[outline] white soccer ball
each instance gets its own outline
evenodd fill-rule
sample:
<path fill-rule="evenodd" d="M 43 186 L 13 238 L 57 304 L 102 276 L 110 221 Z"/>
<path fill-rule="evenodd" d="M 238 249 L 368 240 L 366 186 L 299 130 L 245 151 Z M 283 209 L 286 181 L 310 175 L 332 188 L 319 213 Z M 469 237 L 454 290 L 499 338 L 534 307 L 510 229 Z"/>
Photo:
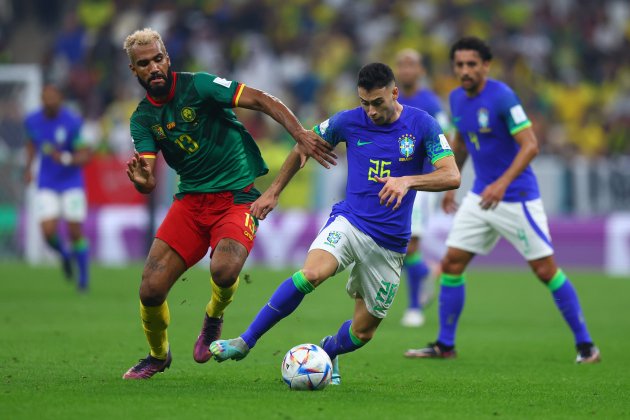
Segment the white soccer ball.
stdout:
<path fill-rule="evenodd" d="M 282 362 L 281 371 L 284 382 L 288 385 L 291 390 L 319 390 L 323 389 L 331 382 L 332 372 L 332 365 L 331 360 L 327 353 L 320 347 L 313 344 L 307 343 L 298 345 L 290 349 L 286 354 Z"/>

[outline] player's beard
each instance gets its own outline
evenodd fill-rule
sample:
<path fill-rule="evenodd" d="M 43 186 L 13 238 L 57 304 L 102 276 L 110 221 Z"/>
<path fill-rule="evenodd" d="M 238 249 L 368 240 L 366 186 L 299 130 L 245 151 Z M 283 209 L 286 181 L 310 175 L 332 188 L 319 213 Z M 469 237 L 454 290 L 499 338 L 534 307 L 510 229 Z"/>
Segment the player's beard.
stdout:
<path fill-rule="evenodd" d="M 469 94 L 476 94 L 479 88 L 479 82 L 474 79 L 470 77 L 466 77 L 461 79 L 462 88 Z M 467 86 L 463 86 L 464 82 L 468 82 L 469 83 Z"/>
<path fill-rule="evenodd" d="M 146 82 L 137 76 L 138 81 L 145 89 L 149 95 L 154 98 L 159 98 L 167 96 L 169 94 L 173 81 L 173 74 L 170 67 L 167 70 L 166 75 L 160 74 L 153 75 L 150 79 Z M 152 86 L 151 81 L 165 76 L 166 83 L 161 86 Z"/>

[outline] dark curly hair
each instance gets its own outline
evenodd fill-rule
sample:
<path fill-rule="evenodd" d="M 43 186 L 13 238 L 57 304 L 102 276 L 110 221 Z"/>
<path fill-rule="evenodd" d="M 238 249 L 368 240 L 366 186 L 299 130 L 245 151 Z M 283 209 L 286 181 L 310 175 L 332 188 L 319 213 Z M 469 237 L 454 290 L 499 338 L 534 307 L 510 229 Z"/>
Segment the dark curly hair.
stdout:
<path fill-rule="evenodd" d="M 459 50 L 472 50 L 477 51 L 479 55 L 483 61 L 491 61 L 493 56 L 489 45 L 479 38 L 473 36 L 469 36 L 460 39 L 451 46 L 450 53 L 450 60 L 454 59 L 455 52 Z"/>
<path fill-rule="evenodd" d="M 385 87 L 395 80 L 394 74 L 391 68 L 385 64 L 376 62 L 377 63 L 371 63 L 366 65 L 361 68 L 358 74 L 358 86 L 367 90 L 378 89 Z"/>

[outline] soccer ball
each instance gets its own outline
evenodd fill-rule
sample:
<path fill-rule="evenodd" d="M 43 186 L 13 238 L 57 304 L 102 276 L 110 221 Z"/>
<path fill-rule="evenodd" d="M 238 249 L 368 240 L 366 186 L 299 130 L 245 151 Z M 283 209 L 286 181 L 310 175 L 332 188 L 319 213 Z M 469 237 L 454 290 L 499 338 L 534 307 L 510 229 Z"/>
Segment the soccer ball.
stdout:
<path fill-rule="evenodd" d="M 323 389 L 331 382 L 332 372 L 332 364 L 329 356 L 322 348 L 313 344 L 307 343 L 298 345 L 290 349 L 286 354 L 282 362 L 281 371 L 283 379 L 291 390 L 319 390 Z"/>

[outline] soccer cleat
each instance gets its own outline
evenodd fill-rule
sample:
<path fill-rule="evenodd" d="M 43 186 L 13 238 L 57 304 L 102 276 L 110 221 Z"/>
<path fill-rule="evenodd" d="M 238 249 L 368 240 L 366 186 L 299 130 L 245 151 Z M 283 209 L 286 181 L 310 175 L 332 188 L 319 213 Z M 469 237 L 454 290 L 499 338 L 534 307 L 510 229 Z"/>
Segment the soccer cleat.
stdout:
<path fill-rule="evenodd" d="M 223 318 L 213 318 L 205 314 L 204 322 L 200 333 L 194 346 L 193 357 L 196 362 L 201 363 L 207 362 L 212 356 L 209 350 L 209 347 L 212 342 L 219 339 L 222 331 Z"/>
<path fill-rule="evenodd" d="M 436 342 L 434 343 L 429 343 L 427 347 L 419 349 L 410 349 L 405 352 L 403 356 L 410 358 L 435 358 L 448 359 L 456 357 L 456 352 L 454 348 L 446 349 L 440 343 Z"/>
<path fill-rule="evenodd" d="M 335 357 L 335 358 L 331 360 L 332 364 L 332 371 L 331 384 L 334 385 L 340 385 L 341 383 L 341 378 L 339 368 L 339 363 L 338 356 Z M 325 345 L 328 340 L 332 339 L 332 336 L 325 336 L 320 342 L 320 347 L 323 349 Z"/>
<path fill-rule="evenodd" d="M 580 344 L 576 347 L 578 351 L 576 359 L 576 363 L 581 364 L 592 364 L 597 363 L 601 361 L 601 357 L 599 349 L 591 343 L 586 343 L 584 344 Z"/>
<path fill-rule="evenodd" d="M 210 345 L 209 350 L 216 361 L 220 363 L 229 359 L 237 361 L 241 360 L 246 357 L 250 350 L 248 344 L 240 337 L 234 338 L 236 339 L 220 340 L 213 341 Z"/>
<path fill-rule="evenodd" d="M 146 358 L 139 360 L 139 363 L 132 367 L 123 375 L 123 379 L 148 379 L 155 375 L 156 373 L 163 372 L 170 367 L 172 360 L 170 349 L 165 360 L 157 359 L 149 354 Z"/>
<path fill-rule="evenodd" d="M 424 325 L 425 321 L 425 317 L 420 309 L 407 309 L 401 321 L 401 325 L 407 327 L 420 327 Z"/>

